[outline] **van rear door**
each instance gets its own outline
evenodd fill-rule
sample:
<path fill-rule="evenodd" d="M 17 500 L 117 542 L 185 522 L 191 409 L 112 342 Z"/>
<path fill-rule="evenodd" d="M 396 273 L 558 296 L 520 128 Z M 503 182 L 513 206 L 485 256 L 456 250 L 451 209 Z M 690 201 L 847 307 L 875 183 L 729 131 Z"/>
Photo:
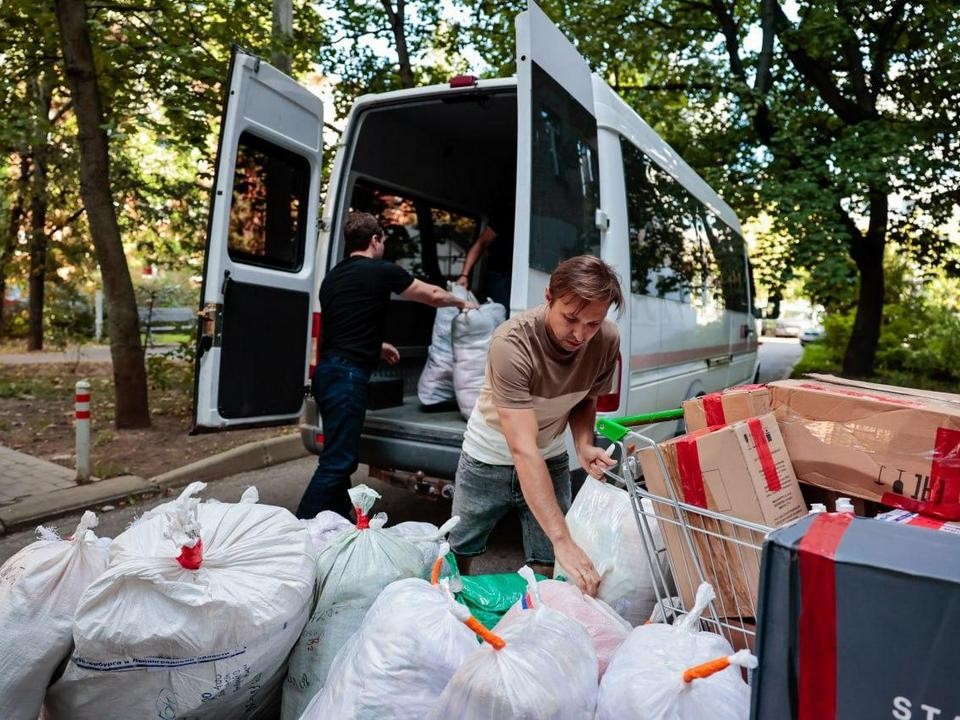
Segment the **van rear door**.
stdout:
<path fill-rule="evenodd" d="M 549 275 L 561 260 L 580 254 L 600 255 L 601 228 L 605 230 L 604 217 L 600 210 L 598 135 L 590 67 L 574 47 L 531 0 L 527 9 L 516 18 L 518 103 L 517 184 L 514 259 L 510 308 L 513 312 L 542 304 Z"/>
<path fill-rule="evenodd" d="M 207 234 L 195 372 L 194 431 L 297 422 L 303 404 L 307 377 L 321 168 L 323 110 L 320 99 L 275 68 L 242 50 L 234 50 L 226 91 Z"/>

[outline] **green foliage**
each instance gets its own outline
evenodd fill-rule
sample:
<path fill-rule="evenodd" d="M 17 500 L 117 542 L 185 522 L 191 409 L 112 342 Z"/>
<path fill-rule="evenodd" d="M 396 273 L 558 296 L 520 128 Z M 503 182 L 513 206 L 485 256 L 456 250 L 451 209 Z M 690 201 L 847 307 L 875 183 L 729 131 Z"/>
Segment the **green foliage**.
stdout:
<path fill-rule="evenodd" d="M 44 315 L 45 335 L 56 348 L 64 349 L 70 344 L 80 344 L 91 341 L 94 333 L 95 311 L 92 297 L 71 284 L 56 284 L 47 288 L 44 306 Z"/>

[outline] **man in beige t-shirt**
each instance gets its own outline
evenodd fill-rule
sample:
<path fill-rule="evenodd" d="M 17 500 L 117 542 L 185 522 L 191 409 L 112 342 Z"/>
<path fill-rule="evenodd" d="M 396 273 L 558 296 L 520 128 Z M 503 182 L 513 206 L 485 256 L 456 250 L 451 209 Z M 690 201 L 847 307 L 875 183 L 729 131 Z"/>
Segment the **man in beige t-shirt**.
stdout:
<path fill-rule="evenodd" d="M 535 571 L 550 575 L 556 559 L 584 592 L 595 595 L 600 578 L 587 555 L 571 538 L 564 516 L 571 503 L 569 464 L 563 434 L 569 423 L 580 465 L 593 477 L 600 477 L 615 462 L 593 443 L 597 396 L 609 391 L 617 365 L 620 338 L 616 324 L 605 319 L 611 305 L 621 308 L 624 300 L 617 276 L 610 266 L 593 256 L 578 256 L 562 262 L 551 275 L 545 304 L 511 318 L 496 330 L 491 341 L 483 388 L 469 420 L 457 472 L 453 511 L 462 521 L 450 534 L 450 544 L 464 572 L 468 572 L 471 558 L 485 551 L 487 538 L 498 521 L 513 507 L 520 513 L 526 559 Z"/>

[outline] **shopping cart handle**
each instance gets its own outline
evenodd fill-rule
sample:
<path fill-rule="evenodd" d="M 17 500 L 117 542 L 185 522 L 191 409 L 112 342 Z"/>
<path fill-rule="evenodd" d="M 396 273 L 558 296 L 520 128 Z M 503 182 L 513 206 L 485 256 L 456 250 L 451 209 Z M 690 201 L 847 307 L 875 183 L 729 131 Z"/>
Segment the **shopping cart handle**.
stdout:
<path fill-rule="evenodd" d="M 599 418 L 596 423 L 596 432 L 612 442 L 618 442 L 630 432 L 629 428 L 634 426 L 643 425 L 682 418 L 683 414 L 682 408 L 668 410 L 617 418 Z"/>

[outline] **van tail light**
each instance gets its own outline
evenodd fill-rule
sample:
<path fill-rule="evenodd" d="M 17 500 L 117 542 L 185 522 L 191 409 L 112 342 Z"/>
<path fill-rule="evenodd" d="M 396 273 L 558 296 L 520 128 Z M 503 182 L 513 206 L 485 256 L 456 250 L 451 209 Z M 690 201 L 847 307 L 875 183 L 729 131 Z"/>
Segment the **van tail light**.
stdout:
<path fill-rule="evenodd" d="M 320 346 L 320 341 L 322 322 L 320 311 L 312 314 L 311 335 L 311 340 L 310 361 L 308 373 L 308 378 L 312 379 L 312 377 L 319 360 Z"/>
<path fill-rule="evenodd" d="M 621 381 L 622 359 L 621 353 L 618 353 L 615 372 L 610 393 L 601 395 L 597 398 L 597 412 L 612 412 L 617 411 L 620 405 L 621 391 Z"/>
<path fill-rule="evenodd" d="M 452 77 L 449 82 L 449 86 L 453 88 L 472 87 L 477 85 L 478 79 L 476 76 L 468 74 L 463 74 Z"/>

